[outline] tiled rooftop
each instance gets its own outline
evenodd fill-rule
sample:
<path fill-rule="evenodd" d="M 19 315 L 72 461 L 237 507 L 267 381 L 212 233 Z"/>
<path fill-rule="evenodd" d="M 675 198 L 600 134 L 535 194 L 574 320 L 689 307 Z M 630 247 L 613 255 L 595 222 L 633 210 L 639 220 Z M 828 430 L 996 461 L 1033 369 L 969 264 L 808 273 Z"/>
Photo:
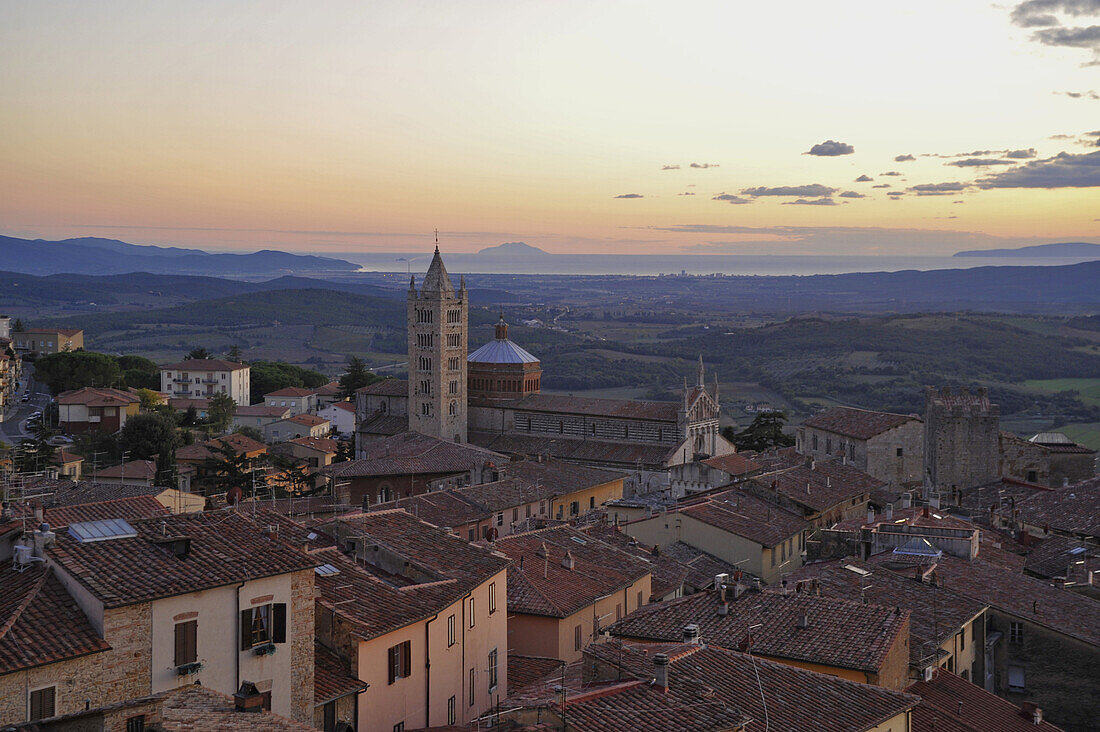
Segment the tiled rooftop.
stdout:
<path fill-rule="evenodd" d="M 888 607 L 900 607 L 910 612 L 910 663 L 916 667 L 928 665 L 928 659 L 935 655 L 934 648 L 947 641 L 967 623 L 985 610 L 986 603 L 959 593 L 948 587 L 940 588 L 918 581 L 913 577 L 892 572 L 875 564 L 850 557 L 844 560 L 824 562 L 803 566 L 788 576 L 788 587 L 794 586 L 801 580 L 817 580 L 822 597 L 841 599 L 865 598 L 867 602 Z M 850 566 L 871 573 L 868 577 L 846 567 Z"/>
<path fill-rule="evenodd" d="M 64 531 L 58 531 L 56 541 L 48 550 L 54 560 L 107 607 L 118 607 L 222 586 L 238 582 L 302 570 L 316 566 L 317 562 L 278 539 L 267 538 L 264 533 L 265 524 L 232 509 L 220 511 L 161 517 L 130 521 L 139 536 L 81 543 Z M 190 553 L 180 558 L 156 542 L 163 536 L 190 538 Z"/>
<path fill-rule="evenodd" d="M 94 407 L 123 406 L 140 403 L 140 399 L 126 391 L 103 387 L 87 387 L 63 392 L 57 396 L 57 404 L 62 405 L 82 405 Z"/>
<path fill-rule="evenodd" d="M 134 460 L 117 465 L 99 469 L 96 474 L 98 478 L 127 479 L 138 480 L 138 479 L 151 481 L 155 478 L 157 470 L 156 462 L 151 460 Z"/>
<path fill-rule="evenodd" d="M 688 565 L 679 561 L 662 550 L 654 551 L 653 547 L 641 543 L 614 527 L 602 523 L 580 528 L 585 534 L 635 556 L 649 563 L 651 570 L 651 588 L 650 601 L 657 600 L 681 589 L 692 571 Z M 709 580 L 713 582 L 713 575 Z"/>
<path fill-rule="evenodd" d="M 774 547 L 807 528 L 808 524 L 803 518 L 766 500 L 737 489 L 733 489 L 685 506 L 677 512 L 737 536 L 742 537 L 766 547 Z"/>
<path fill-rule="evenodd" d="M 1020 519 L 1029 524 L 1042 527 L 1047 526 L 1064 532 L 1095 537 L 1100 537 L 1100 477 L 1096 477 L 1050 491 L 1039 491 L 1015 503 Z"/>
<path fill-rule="evenodd" d="M 1018 706 L 985 690 L 981 687 L 943 669 L 937 669 L 932 680 L 914 683 L 905 691 L 919 696 L 922 700 L 914 711 L 913 732 L 1041 732 L 1058 732 L 1059 728 L 1045 720 L 1036 726 L 1030 715 L 1025 715 Z"/>
<path fill-rule="evenodd" d="M 178 448 L 176 452 L 176 460 L 183 460 L 200 461 L 215 457 L 214 447 L 222 446 L 230 446 L 237 455 L 253 452 L 266 452 L 268 445 L 238 433 L 233 433 L 215 439 Z"/>
<path fill-rule="evenodd" d="M 319 452 L 334 454 L 338 451 L 339 444 L 336 440 L 329 438 L 307 436 L 298 438 L 287 441 L 291 444 L 297 445 L 315 450 Z"/>
<path fill-rule="evenodd" d="M 496 453 L 470 444 L 458 444 L 414 432 L 406 433 L 370 442 L 366 446 L 367 458 L 334 464 L 330 469 L 333 475 L 342 478 L 365 477 L 380 475 L 440 474 L 454 474 L 466 472 L 483 463 L 504 463 L 506 458 Z"/>
<path fill-rule="evenodd" d="M 910 422 L 922 422 L 916 416 L 873 411 L 846 407 L 835 407 L 803 421 L 804 426 L 830 432 L 855 439 L 865 440 Z"/>
<path fill-rule="evenodd" d="M 495 548 L 513 560 L 508 573 L 508 610 L 513 612 L 562 618 L 592 604 L 602 597 L 627 587 L 651 573 L 650 563 L 570 527 L 562 526 L 507 536 L 495 543 Z M 574 569 L 569 569 L 562 565 L 566 551 L 574 558 Z"/>
<path fill-rule="evenodd" d="M 0 574 L 3 578 L 3 591 L 0 595 L 0 675 L 110 649 L 109 645 L 98 635 L 75 601 L 67 592 L 52 568 L 40 563 L 34 563 L 21 572 L 14 572 L 11 561 L 0 563 Z"/>
<path fill-rule="evenodd" d="M 409 431 L 408 416 L 383 413 L 379 413 L 359 423 L 356 430 L 365 434 L 389 436 L 398 435 Z"/>
<path fill-rule="evenodd" d="M 581 438 L 557 437 L 548 435 L 513 433 L 504 434 L 472 430 L 469 434 L 470 442 L 504 454 L 526 456 L 549 455 L 559 459 L 587 462 L 608 463 L 628 469 L 636 469 L 637 465 L 664 465 L 678 448 L 677 446 L 619 441 L 590 440 Z"/>
<path fill-rule="evenodd" d="M 44 506 L 63 506 L 96 503 L 138 496 L 156 496 L 168 489 L 160 486 L 126 485 L 115 483 L 99 483 L 87 480 L 74 481 L 65 479 L 36 479 L 25 484 L 22 497 L 39 499 Z"/>
<path fill-rule="evenodd" d="M 829 732 L 863 732 L 909 710 L 918 702 L 917 696 L 816 673 L 721 648 L 699 646 L 657 647 L 640 644 L 591 644 L 585 654 L 609 666 L 620 665 L 627 674 L 645 683 L 626 687 L 617 694 L 606 693 L 569 702 L 568 715 L 577 732 L 598 732 L 627 729 L 660 732 L 729 729 L 736 726 L 738 717 L 750 719 L 745 732 L 771 730 Z M 653 654 L 659 651 L 669 654 L 669 693 L 663 694 L 647 683 L 653 676 Z"/>
<path fill-rule="evenodd" d="M 240 363 L 218 359 L 187 359 L 183 361 L 159 366 L 159 370 L 163 371 L 168 370 L 178 370 L 183 371 L 206 372 L 234 371 L 249 368 L 247 364 Z"/>
<path fill-rule="evenodd" d="M 611 626 L 611 633 L 638 640 L 673 642 L 682 641 L 684 626 L 697 623 L 703 643 L 733 650 L 746 650 L 751 642 L 752 651 L 766 656 L 871 672 L 881 670 L 890 650 L 908 627 L 909 610 L 812 595 L 745 590 L 740 597 L 731 601 L 727 616 L 718 615 L 719 591 L 708 591 L 643 607 Z M 798 628 L 798 618 L 805 615 L 809 627 Z"/>
<path fill-rule="evenodd" d="M 625 473 L 576 464 L 557 459 L 525 460 L 512 462 L 500 467 L 500 471 L 504 476 L 520 478 L 530 483 L 545 486 L 557 496 L 626 478 Z"/>
<path fill-rule="evenodd" d="M 1025 558 L 1025 567 L 1028 572 L 1041 578 L 1072 577 L 1077 574 L 1073 570 L 1079 566 L 1100 571 L 1100 544 L 1054 535 L 1042 540 Z"/>
<path fill-rule="evenodd" d="M 348 664 L 334 652 L 319 643 L 315 643 L 314 684 L 314 706 L 317 707 L 338 698 L 364 690 L 369 686 L 365 682 L 358 680 Z"/>
<path fill-rule="evenodd" d="M 297 398 L 311 396 L 315 394 L 315 390 L 301 387 L 286 387 L 263 395 L 263 399 L 274 398 Z"/>
<path fill-rule="evenodd" d="M 735 452 L 724 455 L 712 457 L 702 461 L 706 466 L 728 473 L 732 476 L 743 476 L 759 472 L 764 467 L 741 454 Z"/>
<path fill-rule="evenodd" d="M 329 421 L 317 416 L 309 414 L 298 414 L 280 421 L 298 424 L 309 427 L 314 427 L 326 424 L 329 424 Z"/>
<path fill-rule="evenodd" d="M 509 407 L 518 411 L 533 411 L 583 415 L 598 417 L 611 417 L 660 421 L 676 423 L 681 406 L 680 402 L 655 402 L 570 396 L 540 393 L 529 395 L 517 401 L 509 403 Z"/>
<path fill-rule="evenodd" d="M 389 379 L 384 379 L 364 387 L 359 388 L 356 393 L 368 395 L 406 397 L 409 395 L 409 384 L 407 380 Z"/>
<path fill-rule="evenodd" d="M 754 455 L 753 460 L 765 466 L 764 474 L 752 479 L 752 484 L 763 490 L 776 492 L 797 503 L 816 511 L 823 511 L 883 487 L 885 483 L 851 466 L 841 462 L 821 460 L 812 461 L 788 450 L 774 453 Z"/>

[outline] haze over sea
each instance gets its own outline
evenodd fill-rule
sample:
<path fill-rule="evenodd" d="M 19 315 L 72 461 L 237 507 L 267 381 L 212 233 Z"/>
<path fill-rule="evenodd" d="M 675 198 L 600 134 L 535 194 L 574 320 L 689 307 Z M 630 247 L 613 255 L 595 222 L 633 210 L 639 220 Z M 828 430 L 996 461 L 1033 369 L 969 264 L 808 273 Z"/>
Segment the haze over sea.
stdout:
<path fill-rule="evenodd" d="M 1073 264 L 1094 259 L 1089 257 L 1001 257 L 899 256 L 743 255 L 573 255 L 501 256 L 447 252 L 445 257 L 450 271 L 489 274 L 636 275 L 651 276 L 665 274 L 707 275 L 711 274 L 772 276 L 828 274 L 914 270 L 960 269 L 994 266 L 1049 266 Z M 363 272 L 424 272 L 432 256 L 424 253 L 358 253 L 340 252 L 329 255 L 361 265 Z"/>

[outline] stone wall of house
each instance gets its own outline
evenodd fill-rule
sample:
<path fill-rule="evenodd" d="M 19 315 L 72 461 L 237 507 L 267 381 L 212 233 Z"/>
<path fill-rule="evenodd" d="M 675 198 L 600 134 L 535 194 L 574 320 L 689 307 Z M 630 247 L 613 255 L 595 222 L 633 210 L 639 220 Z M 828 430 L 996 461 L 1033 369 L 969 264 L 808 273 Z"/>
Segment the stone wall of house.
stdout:
<path fill-rule="evenodd" d="M 352 694 L 335 700 L 331 703 L 335 705 L 335 719 L 336 723 L 345 722 L 353 728 L 358 728 L 356 724 L 356 706 L 357 694 Z M 318 729 L 324 729 L 324 713 L 326 705 L 315 706 L 312 724 Z"/>
<path fill-rule="evenodd" d="M 28 720 L 30 691 L 55 685 L 55 714 L 66 714 L 84 710 L 84 699 L 92 699 L 94 703 L 103 693 L 99 679 L 101 666 L 108 652 L 101 652 L 69 660 L 11 673 L 0 676 L 0 725 L 17 724 Z"/>
<path fill-rule="evenodd" d="M 1051 486 L 1051 468 L 1049 450 L 1011 434 L 1001 434 L 1000 439 L 1001 463 L 1001 476 L 1042 485 Z"/>
<path fill-rule="evenodd" d="M 151 689 L 152 625 L 152 603 L 142 603 L 104 611 L 103 637 L 111 646 L 111 650 L 105 652 L 94 679 L 89 679 L 92 688 L 101 687 L 98 701 L 90 696 L 93 707 L 148 695 Z"/>
<path fill-rule="evenodd" d="M 311 569 L 294 573 L 291 578 L 291 593 L 290 622 L 294 630 L 291 636 L 291 717 L 295 720 L 308 723 L 312 720 L 314 697 L 315 611 L 315 572 Z"/>
<path fill-rule="evenodd" d="M 911 420 L 899 426 L 875 436 L 868 440 L 865 445 L 866 457 L 866 466 L 859 468 L 878 479 L 895 486 L 921 483 L 924 461 L 924 424 L 916 420 Z"/>
<path fill-rule="evenodd" d="M 870 680 L 872 684 L 899 691 L 903 691 L 909 684 L 909 654 L 910 632 L 910 620 L 906 619 L 893 645 L 888 652 L 882 667 L 876 677 Z"/>
<path fill-rule="evenodd" d="M 955 392 L 948 388 L 941 391 L 928 388 L 925 401 L 924 482 L 930 490 L 950 494 L 993 482 L 1000 478 L 1000 441 L 999 406 L 989 403 L 986 390 L 982 388 L 972 395 L 965 389 Z"/>

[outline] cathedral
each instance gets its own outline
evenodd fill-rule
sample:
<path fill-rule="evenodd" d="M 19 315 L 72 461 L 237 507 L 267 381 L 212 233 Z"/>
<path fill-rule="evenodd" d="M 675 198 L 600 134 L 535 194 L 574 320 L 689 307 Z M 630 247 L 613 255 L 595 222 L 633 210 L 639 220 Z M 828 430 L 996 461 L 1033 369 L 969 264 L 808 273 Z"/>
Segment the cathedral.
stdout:
<path fill-rule="evenodd" d="M 413 276 L 407 295 L 408 355 L 408 382 L 378 382 L 357 394 L 357 453 L 364 453 L 371 440 L 410 430 L 457 443 L 466 442 L 511 456 L 550 456 L 585 464 L 630 472 L 633 491 L 646 492 L 666 487 L 670 466 L 735 451 L 719 433 L 718 384 L 706 387 L 701 357 L 695 385 L 685 383 L 679 402 L 653 402 L 542 394 L 540 359 L 509 339 L 503 313 L 495 327 L 495 338 L 468 354 L 468 294 L 463 277 L 456 291 L 437 248 L 419 289 Z"/>

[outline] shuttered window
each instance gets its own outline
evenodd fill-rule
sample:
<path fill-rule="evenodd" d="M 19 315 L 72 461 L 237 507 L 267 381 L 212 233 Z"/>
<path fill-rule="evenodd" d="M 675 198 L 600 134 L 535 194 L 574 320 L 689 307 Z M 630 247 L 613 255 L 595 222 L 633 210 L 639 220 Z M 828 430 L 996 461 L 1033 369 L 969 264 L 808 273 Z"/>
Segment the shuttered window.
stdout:
<path fill-rule="evenodd" d="M 406 641 L 389 648 L 388 653 L 388 683 L 392 684 L 398 679 L 407 677 L 411 675 L 411 641 Z"/>
<path fill-rule="evenodd" d="M 179 666 L 196 662 L 197 658 L 197 619 L 178 623 L 174 627 L 175 644 L 174 665 Z"/>
<path fill-rule="evenodd" d="M 30 693 L 29 704 L 29 720 L 36 720 L 51 717 L 55 715 L 55 691 L 56 687 L 52 686 L 46 688 L 35 690 Z"/>
<path fill-rule="evenodd" d="M 240 650 L 247 650 L 255 646 L 271 643 L 286 643 L 286 603 L 281 603 L 260 605 L 240 611 Z"/>

